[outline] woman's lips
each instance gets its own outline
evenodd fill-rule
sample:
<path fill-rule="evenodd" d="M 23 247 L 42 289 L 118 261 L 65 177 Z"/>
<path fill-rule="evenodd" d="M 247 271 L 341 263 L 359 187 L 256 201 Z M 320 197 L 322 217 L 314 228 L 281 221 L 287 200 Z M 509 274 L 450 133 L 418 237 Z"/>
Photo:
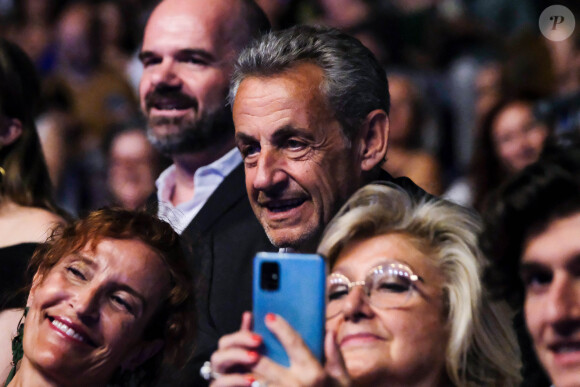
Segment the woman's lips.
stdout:
<path fill-rule="evenodd" d="M 78 324 L 75 324 L 65 318 L 59 317 L 48 317 L 50 324 L 51 328 L 55 330 L 74 341 L 85 344 L 95 347 L 97 346 L 93 340 L 89 336 Z"/>
<path fill-rule="evenodd" d="M 361 345 L 378 341 L 383 341 L 383 338 L 371 333 L 365 332 L 360 332 L 362 333 L 350 334 L 345 336 L 341 339 L 339 344 L 341 348 L 346 346 Z"/>

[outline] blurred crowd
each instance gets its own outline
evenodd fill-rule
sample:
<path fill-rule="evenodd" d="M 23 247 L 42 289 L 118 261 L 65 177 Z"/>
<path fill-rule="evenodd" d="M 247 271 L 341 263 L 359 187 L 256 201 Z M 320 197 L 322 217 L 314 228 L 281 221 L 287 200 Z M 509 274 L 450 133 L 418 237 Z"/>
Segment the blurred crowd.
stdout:
<path fill-rule="evenodd" d="M 557 42 L 544 38 L 538 27 L 539 14 L 553 2 L 536 0 L 258 0 L 276 30 L 299 24 L 321 24 L 339 28 L 355 36 L 375 53 L 387 70 L 391 96 L 389 151 L 384 167 L 394 176 L 408 176 L 428 191 L 482 210 L 487 192 L 508 176 L 534 161 L 541 151 L 544 140 L 550 133 L 572 130 L 580 126 L 580 30 L 578 26 L 570 38 Z M 0 0 L 0 36 L 15 42 L 31 57 L 42 79 L 42 100 L 37 126 L 59 205 L 76 215 L 112 202 L 132 209 L 142 205 L 155 188 L 155 179 L 168 162 L 153 149 L 147 140 L 146 126 L 140 112 L 137 91 L 141 70 L 138 53 L 145 23 L 157 0 Z M 576 15 L 580 15 L 580 4 L 576 1 L 558 1 Z"/>

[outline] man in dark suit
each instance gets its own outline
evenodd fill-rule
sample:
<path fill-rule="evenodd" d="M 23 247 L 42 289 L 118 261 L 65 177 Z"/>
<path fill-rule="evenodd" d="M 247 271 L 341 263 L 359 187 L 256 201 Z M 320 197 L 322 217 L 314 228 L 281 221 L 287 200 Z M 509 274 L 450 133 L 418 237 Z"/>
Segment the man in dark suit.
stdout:
<path fill-rule="evenodd" d="M 387 155 L 389 97 L 387 78 L 384 70 L 371 52 L 356 39 L 337 30 L 323 27 L 297 26 L 289 29 L 270 33 L 255 41 L 241 53 L 237 61 L 230 88 L 230 103 L 233 108 L 236 144 L 244 160 L 246 188 L 252 208 L 273 244 L 284 250 L 314 253 L 325 227 L 350 196 L 360 187 L 371 182 L 389 182 L 400 186 L 418 199 L 429 195 L 407 178 L 393 178 L 381 168 Z M 232 336 L 222 341 L 222 349 L 215 356 L 216 370 L 209 361 L 204 368 L 208 377 L 218 378 L 224 374 L 252 372 L 252 357 L 240 351 Z M 240 330 L 250 329 L 250 315 L 245 313 Z M 238 355 L 246 361 L 238 363 Z M 256 380 L 255 385 L 267 385 Z M 287 336 L 286 342 L 296 340 Z M 231 381 L 241 375 L 232 375 Z M 242 364 L 250 364 L 247 370 Z"/>
<path fill-rule="evenodd" d="M 237 329 L 243 311 L 251 308 L 252 259 L 257 251 L 273 249 L 253 214 L 244 189 L 244 173 L 239 152 L 234 146 L 234 130 L 230 110 L 226 105 L 230 77 L 237 54 L 254 37 L 269 29 L 269 23 L 260 8 L 251 0 L 164 0 L 155 8 L 146 26 L 140 58 L 144 66 L 140 87 L 141 106 L 148 120 L 148 137 L 154 146 L 173 160 L 173 165 L 163 172 L 157 181 L 158 215 L 170 223 L 182 235 L 196 283 L 199 329 L 194 357 L 182 377 L 191 385 L 197 384 L 199 367 L 215 347 L 219 337 Z"/>

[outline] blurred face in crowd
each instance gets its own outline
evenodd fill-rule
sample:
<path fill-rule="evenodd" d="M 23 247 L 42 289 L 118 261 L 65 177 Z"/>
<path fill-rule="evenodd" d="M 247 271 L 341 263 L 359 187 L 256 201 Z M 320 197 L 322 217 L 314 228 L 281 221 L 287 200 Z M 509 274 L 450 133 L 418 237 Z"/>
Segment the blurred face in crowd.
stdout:
<path fill-rule="evenodd" d="M 119 367 L 132 369 L 154 354 L 162 345 L 156 341 L 148 342 L 143 339 L 144 331 L 151 318 L 161 305 L 170 288 L 170 279 L 168 271 L 157 253 L 139 239 L 117 239 L 105 238 L 99 242 L 94 250 L 87 246 L 80 251 L 71 253 L 64 257 L 44 276 L 36 275 L 28 302 L 30 309 L 25 322 L 23 368 L 25 363 L 41 370 L 51 378 L 82 386 L 87 380 L 104 385 Z"/>
<path fill-rule="evenodd" d="M 411 283 L 406 276 L 397 280 L 381 280 L 380 297 L 384 297 L 388 291 L 397 302 L 389 307 L 372 305 L 366 297 L 363 286 L 353 286 L 349 292 L 329 292 L 328 312 L 334 302 L 340 302 L 341 308 L 338 314 L 327 319 L 326 329 L 336 333 L 336 339 L 349 373 L 357 385 L 378 385 L 388 381 L 394 385 L 446 385 L 445 360 L 444 354 L 448 337 L 441 284 L 444 279 L 431 257 L 418 250 L 407 235 L 392 233 L 351 241 L 342 249 L 332 270 L 334 276 L 336 272 L 352 281 L 369 281 L 369 274 L 380 265 L 384 267 L 392 262 L 406 266 L 409 274 L 415 274 L 421 278 Z M 404 294 L 404 302 L 399 302 Z"/>
<path fill-rule="evenodd" d="M 135 209 L 144 204 L 149 196 L 155 188 L 155 179 L 157 175 L 155 151 L 147 139 L 145 132 L 139 129 L 135 129 L 120 134 L 112 141 L 109 158 L 109 163 L 108 184 L 115 201 L 120 205 L 128 209 Z"/>
<path fill-rule="evenodd" d="M 234 37 L 239 28 L 235 15 L 239 10 L 238 2 L 194 0 L 168 0 L 160 3 L 152 14 L 146 26 L 140 58 L 144 67 L 139 90 L 142 109 L 148 118 L 150 130 L 149 137 L 155 147 L 166 154 L 188 153 L 222 141 L 233 133 L 231 114 L 225 103 L 230 77 L 237 52 Z"/>
<path fill-rule="evenodd" d="M 67 64 L 81 69 L 85 67 L 89 67 L 94 64 L 90 62 L 95 54 L 90 37 L 90 31 L 92 20 L 91 13 L 93 9 L 91 5 L 79 3 L 70 5 L 63 13 L 59 21 L 57 31 L 57 39 L 60 58 Z"/>
<path fill-rule="evenodd" d="M 389 120 L 390 120 L 390 129 L 389 138 L 392 143 L 401 145 L 405 145 L 409 135 L 411 135 L 414 128 L 412 127 L 414 118 L 413 115 L 414 111 L 413 106 L 413 102 L 416 97 L 412 83 L 407 79 L 401 76 L 393 76 L 389 78 L 389 92 L 391 99 L 391 104 Z"/>
<path fill-rule="evenodd" d="M 550 376 L 553 384 L 559 387 L 577 386 L 580 375 L 580 239 L 580 212 L 566 217 L 554 220 L 542 231 L 529 237 L 524 246 L 521 267 L 521 275 L 525 288 L 525 319 L 539 359 Z"/>
<path fill-rule="evenodd" d="M 497 116 L 492 125 L 492 131 L 493 141 L 499 158 L 506 169 L 511 172 L 516 172 L 537 160 L 542 149 L 545 140 L 548 134 L 548 130 L 546 126 L 534 120 L 531 104 L 521 102 L 514 102 L 503 109 Z"/>
<path fill-rule="evenodd" d="M 236 95 L 233 110 L 236 134 L 236 142 L 244 160 L 246 176 L 246 186 L 252 208 L 273 244 L 279 247 L 290 247 L 301 250 L 314 249 L 321 232 L 340 206 L 361 183 L 361 169 L 358 144 L 349 145 L 338 122 L 321 91 L 324 71 L 312 63 L 303 63 L 294 66 L 281 74 L 269 77 L 248 77 L 242 81 Z"/>

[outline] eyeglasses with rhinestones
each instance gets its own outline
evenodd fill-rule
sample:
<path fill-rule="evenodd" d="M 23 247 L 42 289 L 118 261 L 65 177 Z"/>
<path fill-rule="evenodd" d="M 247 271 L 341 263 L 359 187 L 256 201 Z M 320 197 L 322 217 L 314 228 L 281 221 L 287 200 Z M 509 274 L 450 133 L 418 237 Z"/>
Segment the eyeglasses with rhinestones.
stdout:
<path fill-rule="evenodd" d="M 363 286 L 365 301 L 369 304 L 377 308 L 384 309 L 396 308 L 404 306 L 411 298 L 416 288 L 416 281 L 425 282 L 420 276 L 413 273 L 410 267 L 405 264 L 395 261 L 390 261 L 372 268 L 368 273 L 363 281 L 350 281 L 345 275 L 338 273 L 333 273 L 327 277 L 327 301 L 326 318 L 329 319 L 335 317 L 343 311 L 345 302 L 347 296 L 355 286 Z"/>

